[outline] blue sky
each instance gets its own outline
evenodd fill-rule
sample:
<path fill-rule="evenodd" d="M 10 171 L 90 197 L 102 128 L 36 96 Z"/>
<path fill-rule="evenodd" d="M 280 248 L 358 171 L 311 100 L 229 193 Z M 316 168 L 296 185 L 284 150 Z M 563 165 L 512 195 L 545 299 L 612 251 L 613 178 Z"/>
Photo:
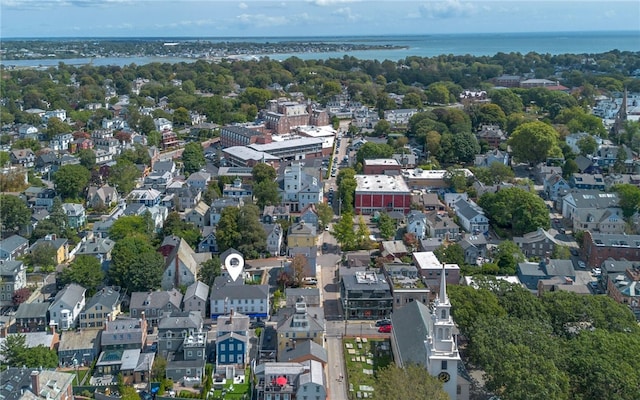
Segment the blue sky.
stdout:
<path fill-rule="evenodd" d="M 257 0 L 233 1 L 209 0 L 0 0 L 0 38 L 26 37 L 33 38 L 60 37 L 235 37 L 381 35 L 519 32 L 614 31 L 628 30 L 639 32 L 639 50 L 640 46 L 640 1 L 602 0 L 558 0 L 554 1 L 516 0 L 373 1 L 359 0 L 285 0 L 279 1 Z"/>

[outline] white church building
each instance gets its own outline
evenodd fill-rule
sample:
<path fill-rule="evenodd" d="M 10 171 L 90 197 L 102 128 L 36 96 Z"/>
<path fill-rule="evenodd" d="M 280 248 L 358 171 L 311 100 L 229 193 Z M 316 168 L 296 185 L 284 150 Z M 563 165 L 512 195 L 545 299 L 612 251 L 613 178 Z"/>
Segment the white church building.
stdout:
<path fill-rule="evenodd" d="M 432 376 L 436 376 L 443 384 L 444 389 L 452 400 L 469 400 L 470 383 L 464 378 L 458 375 L 458 366 L 461 361 L 455 335 L 455 326 L 451 313 L 451 306 L 446 290 L 446 275 L 443 271 L 438 295 L 431 310 L 428 305 L 415 301 L 408 304 L 393 313 L 391 317 L 393 327 L 392 332 L 391 343 L 395 364 L 401 367 L 411 364 L 422 365 Z"/>

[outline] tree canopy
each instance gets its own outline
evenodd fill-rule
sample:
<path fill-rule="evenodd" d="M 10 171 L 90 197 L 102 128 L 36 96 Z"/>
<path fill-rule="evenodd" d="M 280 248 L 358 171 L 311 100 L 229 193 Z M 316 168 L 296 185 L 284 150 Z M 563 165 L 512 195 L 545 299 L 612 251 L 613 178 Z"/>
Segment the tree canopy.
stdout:
<path fill-rule="evenodd" d="M 156 251 L 145 237 L 140 235 L 131 235 L 123 238 L 116 243 L 112 252 L 112 257 L 111 264 L 108 275 L 112 283 L 122 287 L 129 293 L 140 291 L 147 291 L 159 288 L 164 270 L 164 259 L 161 254 Z"/>
<path fill-rule="evenodd" d="M 1 194 L 0 197 L 0 221 L 2 221 L 2 230 L 10 232 L 16 231 L 25 226 L 30 220 L 31 212 L 25 203 L 17 196 Z"/>
<path fill-rule="evenodd" d="M 81 197 L 82 192 L 86 187 L 89 181 L 91 175 L 88 169 L 81 165 L 65 165 L 59 168 L 54 175 L 53 178 L 58 193 L 64 198 L 77 198 Z"/>
<path fill-rule="evenodd" d="M 31 348 L 27 347 L 25 334 L 13 334 L 6 337 L 0 348 L 0 354 L 3 358 L 3 364 L 8 366 L 20 368 L 24 366 L 28 368 L 58 368 L 58 357 L 56 351 L 42 345 Z"/>
<path fill-rule="evenodd" d="M 422 366 L 414 364 L 410 364 L 403 368 L 399 368 L 395 364 L 391 364 L 376 371 L 376 380 L 374 386 L 376 398 L 387 399 L 420 400 L 445 400 L 449 399 L 448 394 L 442 389 L 442 383 L 435 377 L 431 376 L 427 370 Z"/>
<path fill-rule="evenodd" d="M 492 223 L 501 228 L 510 229 L 514 235 L 520 235 L 535 231 L 540 227 L 545 229 L 549 228 L 550 223 L 547 205 L 544 202 L 536 193 L 529 192 L 516 187 L 502 189 L 495 193 L 485 193 L 479 200 L 479 204 L 483 209 Z"/>
<path fill-rule="evenodd" d="M 94 294 L 102 283 L 105 277 L 100 261 L 95 257 L 87 255 L 81 255 L 75 257 L 74 261 L 60 273 L 58 275 L 56 279 L 59 286 L 64 286 L 70 283 L 76 283 L 83 287 L 87 290 L 87 298 Z"/>
<path fill-rule="evenodd" d="M 509 139 L 508 142 L 512 149 L 514 157 L 519 161 L 533 164 L 545 161 L 549 156 L 558 143 L 558 133 L 553 127 L 543 122 L 536 121 L 525 123 L 516 128 Z"/>
<path fill-rule="evenodd" d="M 187 175 L 198 171 L 205 165 L 206 161 L 204 156 L 204 152 L 203 148 L 201 144 L 196 142 L 193 142 L 186 144 L 182 154 L 182 159 L 184 171 Z"/>

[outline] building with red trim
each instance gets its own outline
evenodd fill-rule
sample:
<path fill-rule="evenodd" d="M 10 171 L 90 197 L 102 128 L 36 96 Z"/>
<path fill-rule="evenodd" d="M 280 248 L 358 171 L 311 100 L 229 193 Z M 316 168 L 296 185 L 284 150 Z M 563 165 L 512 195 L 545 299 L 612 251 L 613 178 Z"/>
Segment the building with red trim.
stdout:
<path fill-rule="evenodd" d="M 386 211 L 384 212 L 397 211 L 406 214 L 410 211 L 411 199 L 411 193 L 402 176 L 378 175 L 355 175 L 357 186 L 355 192 L 355 209 L 357 214 L 372 214 L 377 211 Z"/>

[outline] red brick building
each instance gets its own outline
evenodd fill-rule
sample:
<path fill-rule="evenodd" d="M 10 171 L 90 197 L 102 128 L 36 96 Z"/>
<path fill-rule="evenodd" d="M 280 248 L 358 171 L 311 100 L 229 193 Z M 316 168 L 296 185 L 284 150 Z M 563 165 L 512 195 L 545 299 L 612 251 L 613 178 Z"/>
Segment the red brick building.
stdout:
<path fill-rule="evenodd" d="M 372 214 L 376 211 L 398 211 L 406 214 L 410 211 L 411 199 L 411 193 L 402 176 L 378 175 L 356 175 L 357 186 L 355 192 L 355 210 L 357 214 Z"/>
<path fill-rule="evenodd" d="M 608 258 L 612 258 L 615 260 L 619 260 L 623 258 L 630 261 L 640 261 L 640 235 L 610 234 L 593 233 L 587 230 L 584 235 L 583 244 L 583 250 L 587 261 L 587 265 L 591 268 L 598 267 Z"/>

